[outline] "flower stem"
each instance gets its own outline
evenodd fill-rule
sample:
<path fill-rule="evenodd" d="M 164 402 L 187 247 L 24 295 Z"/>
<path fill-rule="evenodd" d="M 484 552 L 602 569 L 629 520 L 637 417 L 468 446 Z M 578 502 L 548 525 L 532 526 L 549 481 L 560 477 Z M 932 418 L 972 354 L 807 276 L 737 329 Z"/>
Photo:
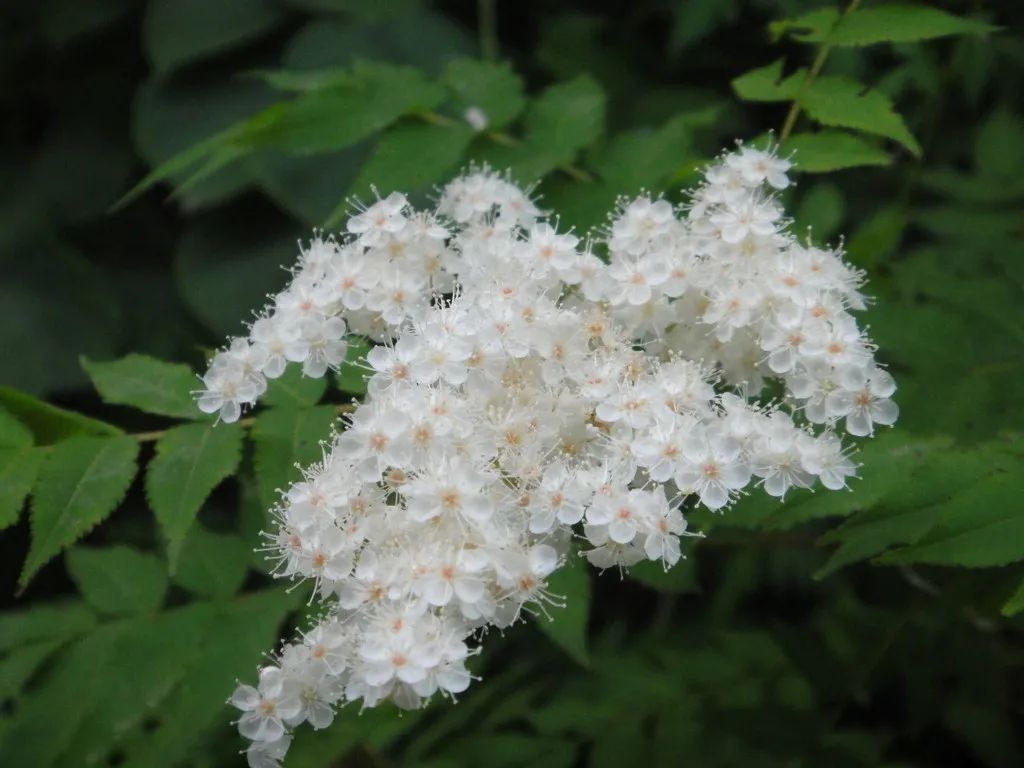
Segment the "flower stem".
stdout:
<path fill-rule="evenodd" d="M 836 20 L 829 34 L 822 43 L 813 62 L 804 79 L 799 92 L 790 107 L 780 132 L 779 141 L 780 145 L 784 143 L 791 134 L 801 110 L 801 100 L 813 82 L 820 73 L 825 64 L 832 47 L 830 40 L 831 33 L 844 17 L 855 11 L 860 5 L 862 0 L 851 0 Z"/>

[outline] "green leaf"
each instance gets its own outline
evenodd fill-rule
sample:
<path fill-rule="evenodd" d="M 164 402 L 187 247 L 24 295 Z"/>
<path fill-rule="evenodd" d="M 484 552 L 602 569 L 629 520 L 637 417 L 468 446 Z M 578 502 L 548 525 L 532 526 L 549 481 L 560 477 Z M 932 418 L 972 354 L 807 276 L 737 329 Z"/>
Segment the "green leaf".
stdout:
<path fill-rule="evenodd" d="M 659 562 L 646 560 L 628 568 L 628 575 L 631 580 L 637 581 L 659 592 L 670 594 L 683 594 L 700 592 L 700 587 L 697 580 L 695 562 L 692 555 L 682 559 L 673 566 L 667 569 Z"/>
<path fill-rule="evenodd" d="M 785 153 L 792 152 L 796 171 L 810 173 L 826 172 L 861 166 L 883 166 L 891 163 L 888 154 L 858 137 L 841 131 L 825 130 L 815 133 L 799 133 L 788 138 L 784 146 Z"/>
<path fill-rule="evenodd" d="M 336 82 L 332 87 L 303 94 L 291 102 L 275 105 L 238 126 L 231 140 L 242 146 L 256 147 L 267 146 L 298 153 L 313 153 L 343 149 L 383 129 L 404 115 L 412 112 L 432 109 L 444 99 L 444 90 L 415 69 L 363 62 L 355 65 L 348 79 Z"/>
<path fill-rule="evenodd" d="M 1016 590 L 1006 601 L 1002 607 L 1001 614 L 1007 617 L 1013 616 L 1024 610 L 1024 580 Z"/>
<path fill-rule="evenodd" d="M 775 23 L 770 27 L 776 36 L 790 32 L 797 40 L 807 43 L 823 43 L 839 46 L 862 46 L 880 43 L 908 43 L 954 35 L 990 33 L 997 28 L 973 19 L 954 16 L 941 10 L 924 6 L 893 4 L 863 8 L 842 16 L 836 8 L 814 10 L 796 19 Z"/>
<path fill-rule="evenodd" d="M 573 552 L 569 556 L 565 563 L 548 578 L 546 590 L 560 602 L 564 599 L 565 607 L 550 609 L 550 616 L 541 615 L 537 617 L 537 627 L 581 666 L 588 666 L 590 659 L 588 647 L 588 625 L 591 595 L 590 579 L 588 566 L 584 558 Z"/>
<path fill-rule="evenodd" d="M 601 88 L 590 76 L 582 75 L 575 79 L 549 87 L 529 107 L 524 117 L 524 137 L 522 141 L 508 140 L 498 143 L 477 144 L 472 154 L 476 159 L 487 162 L 496 168 L 509 168 L 521 182 L 529 183 L 541 178 L 555 168 L 572 163 L 579 151 L 594 142 L 604 131 L 606 98 Z"/>
<path fill-rule="evenodd" d="M 75 435 L 87 434 L 96 435 L 119 435 L 123 432 L 113 425 L 54 406 L 12 388 L 0 386 L 0 405 L 31 430 L 38 445 L 49 445 Z"/>
<path fill-rule="evenodd" d="M 4 409 L 0 408 L 0 449 L 21 448 L 31 446 L 34 441 L 33 434 L 26 426 Z"/>
<path fill-rule="evenodd" d="M 525 105 L 522 81 L 507 63 L 488 62 L 469 59 L 458 59 L 448 64 L 442 80 L 450 91 L 452 104 L 459 116 L 463 116 L 467 110 L 474 107 L 483 111 L 487 119 L 486 129 L 501 129 L 517 117 Z"/>
<path fill-rule="evenodd" d="M 174 579 L 176 583 L 198 595 L 215 598 L 231 597 L 240 589 L 246 577 L 249 563 L 251 546 L 237 536 L 212 532 L 201 525 L 192 526 L 182 546 Z"/>
<path fill-rule="evenodd" d="M 168 560 L 172 574 L 176 571 L 178 554 L 184 539 L 207 497 L 222 481 L 234 473 L 240 461 L 243 435 L 240 425 L 185 424 L 168 430 L 156 444 L 156 453 L 147 470 L 145 486 L 147 498 L 168 541 Z"/>
<path fill-rule="evenodd" d="M 659 128 L 619 132 L 604 146 L 588 153 L 587 164 L 600 177 L 587 184 L 580 184 L 572 179 L 560 177 L 546 180 L 543 191 L 545 206 L 558 211 L 561 224 L 575 227 L 577 231 L 585 233 L 607 222 L 608 212 L 613 209 L 619 196 L 636 194 L 644 190 L 654 193 L 660 192 L 672 183 L 675 176 L 688 172 L 698 163 L 693 152 L 693 115 L 684 113 L 673 118 Z"/>
<path fill-rule="evenodd" d="M 794 226 L 798 234 L 802 235 L 802 230 L 809 229 L 813 242 L 820 244 L 828 241 L 838 230 L 843 218 L 845 202 L 842 192 L 836 185 L 823 181 L 809 188 L 801 199 L 796 211 Z"/>
<path fill-rule="evenodd" d="M 176 418 L 197 418 L 202 415 L 195 404 L 191 392 L 199 386 L 196 376 L 187 365 L 165 362 L 145 355 L 133 354 L 114 361 L 97 362 L 82 358 L 81 362 L 104 401 L 111 404 L 126 405 L 154 414 Z"/>
<path fill-rule="evenodd" d="M 353 396 L 361 396 L 367 393 L 367 379 L 370 374 L 366 357 L 370 347 L 369 343 L 364 339 L 351 338 L 349 342 L 345 359 L 337 374 L 337 384 L 340 391 Z"/>
<path fill-rule="evenodd" d="M 525 142 L 531 147 L 545 150 L 554 164 L 571 162 L 579 150 L 595 141 L 604 132 L 606 99 L 603 91 L 596 81 L 587 76 L 579 76 L 573 80 L 548 87 L 529 108 L 525 118 Z"/>
<path fill-rule="evenodd" d="M 35 482 L 45 453 L 43 449 L 34 447 L 12 448 L 0 448 L 0 531 L 18 522 L 25 501 Z"/>
<path fill-rule="evenodd" d="M 1024 471 L 1024 466 L 1018 466 L 1015 472 L 993 474 L 944 504 L 931 509 L 935 522 L 930 532 L 912 545 L 879 556 L 880 563 L 919 563 L 976 567 L 1001 566 L 1024 559 L 1024 511 L 1020 503 L 1020 492 Z"/>
<path fill-rule="evenodd" d="M 857 266 L 869 268 L 877 265 L 896 252 L 901 242 L 908 222 L 906 212 L 902 207 L 890 206 L 879 210 L 863 222 L 850 238 L 847 244 L 847 259 Z"/>
<path fill-rule="evenodd" d="M 350 194 L 366 199 L 375 187 L 382 197 L 394 191 L 413 193 L 441 181 L 460 164 L 474 134 L 472 129 L 465 123 L 439 124 L 412 121 L 397 124 L 386 131 L 380 138 L 373 152 L 361 169 L 350 190 Z M 349 205 L 343 202 L 327 221 L 329 226 L 338 222 L 346 213 Z"/>
<path fill-rule="evenodd" d="M 201 0 L 150 0 L 142 25 L 143 44 L 149 58 L 158 73 L 165 74 L 183 65 L 237 46 L 260 36 L 273 29 L 285 16 L 279 6 L 268 0 L 222 0 L 212 3 Z"/>
<path fill-rule="evenodd" d="M 305 407 L 315 405 L 320 401 L 327 387 L 326 379 L 309 377 L 304 375 L 300 366 L 291 365 L 287 367 L 284 373 L 276 379 L 268 381 L 268 388 L 262 399 L 266 405 L 277 407 Z"/>
<path fill-rule="evenodd" d="M 252 80 L 216 78 L 202 81 L 184 79 L 145 82 L 138 88 L 134 102 L 132 123 L 133 141 L 139 154 L 154 169 L 114 206 L 122 207 L 156 184 L 165 181 L 173 181 L 177 186 L 185 183 L 194 172 L 222 152 L 232 150 L 232 141 L 237 133 L 239 123 L 273 102 L 275 95 L 265 84 Z M 213 205 L 234 195 L 253 182 L 253 170 L 245 164 L 239 163 L 223 169 L 178 196 L 182 203 L 193 209 Z"/>
<path fill-rule="evenodd" d="M 122 500 L 135 475 L 139 443 L 129 436 L 104 438 L 80 436 L 71 438 L 53 447 L 43 463 L 32 499 L 31 512 L 31 545 L 19 581 L 19 589 L 23 590 L 38 570 L 64 548 L 73 543 L 109 515 Z"/>
<path fill-rule="evenodd" d="M 279 492 L 302 476 L 296 464 L 304 466 L 322 460 L 321 442 L 329 439 L 337 414 L 333 406 L 324 405 L 306 409 L 271 409 L 256 416 L 251 435 L 255 448 L 254 459 L 259 499 L 264 508 L 269 508 L 279 501 Z"/>
<path fill-rule="evenodd" d="M 122 545 L 103 548 L 75 547 L 67 551 L 65 560 L 68 571 L 77 588 L 87 602 L 100 613 L 113 614 L 127 614 L 156 611 L 163 604 L 167 583 L 164 564 L 158 557 Z"/>
<path fill-rule="evenodd" d="M 818 78 L 807 88 L 799 93 L 798 101 L 810 117 L 826 126 L 833 127 L 849 128 L 890 138 L 904 145 L 915 155 L 920 155 L 920 145 L 907 128 L 902 118 L 894 111 L 890 98 L 878 90 L 866 90 L 860 83 L 840 76 L 824 76 Z"/>
<path fill-rule="evenodd" d="M 16 648 L 51 640 L 63 640 L 72 636 L 81 634 L 93 628 L 96 624 L 96 615 L 80 600 L 69 600 L 38 603 L 24 610 L 0 612 L 0 652 L 8 652 Z"/>
<path fill-rule="evenodd" d="M 0 744 L 0 752 L 4 757 L 5 764 L 43 768 L 53 765 L 70 743 L 87 713 L 107 691 L 107 686 L 125 675 L 117 675 L 109 665 L 117 650 L 117 645 L 131 625 L 129 621 L 118 621 L 98 628 L 56 656 L 56 662 L 39 686 L 20 705 Z"/>
<path fill-rule="evenodd" d="M 198 224 L 186 229 L 178 243 L 174 265 L 176 282 L 182 298 L 195 317 L 220 337 L 239 334 L 244 329 L 243 320 L 266 302 L 267 295 L 282 290 L 289 276 L 282 266 L 293 264 L 298 256 L 294 236 L 260 227 L 256 224 L 245 224 L 229 215 L 221 215 L 217 220 Z"/>
<path fill-rule="evenodd" d="M 266 651 L 278 638 L 282 620 L 295 603 L 294 595 L 280 588 L 245 595 L 235 600 L 210 604 L 213 611 L 206 623 L 207 630 L 196 653 L 191 653 L 185 664 L 178 664 L 181 672 L 176 686 L 148 713 L 156 726 L 146 730 L 144 736 L 124 745 L 123 768 L 170 768 L 193 763 L 195 751 L 202 748 L 203 739 L 213 729 L 216 739 L 235 745 L 238 732 L 228 724 L 238 713 L 224 703 L 239 680 L 253 680 Z M 174 648 L 169 653 L 181 656 Z"/>
<path fill-rule="evenodd" d="M 19 647 L 0 660 L 0 702 L 4 702 L 17 696 L 39 667 L 64 643 L 60 640 L 50 640 Z"/>
<path fill-rule="evenodd" d="M 1024 169 L 1024 151 L 1019 140 L 1024 131 L 1024 121 L 1017 115 L 1002 109 L 996 111 L 983 122 L 976 133 L 974 144 L 974 161 L 979 173 L 991 179 L 1001 179 L 1011 183 L 1019 180 Z M 987 180 L 986 186 L 992 187 L 991 181 Z"/>
<path fill-rule="evenodd" d="M 860 481 L 868 493 L 862 494 L 858 489 L 852 494 L 855 505 L 848 511 L 856 513 L 842 525 L 822 538 L 822 543 L 839 543 L 838 547 L 816 576 L 820 578 L 847 564 L 875 556 L 894 546 L 917 543 L 938 527 L 949 509 L 955 511 L 993 479 L 1020 473 L 1020 458 L 1003 443 L 984 444 L 973 448 L 955 448 L 938 441 L 910 443 L 902 450 L 899 445 L 874 454 L 876 459 L 866 465 L 864 480 Z M 976 518 L 980 525 L 985 519 L 983 515 Z"/>
<path fill-rule="evenodd" d="M 784 59 L 779 59 L 771 64 L 750 71 L 732 80 L 732 87 L 739 97 L 747 101 L 764 102 L 792 101 L 796 99 L 806 77 L 806 71 L 802 69 L 783 79 L 783 71 Z"/>

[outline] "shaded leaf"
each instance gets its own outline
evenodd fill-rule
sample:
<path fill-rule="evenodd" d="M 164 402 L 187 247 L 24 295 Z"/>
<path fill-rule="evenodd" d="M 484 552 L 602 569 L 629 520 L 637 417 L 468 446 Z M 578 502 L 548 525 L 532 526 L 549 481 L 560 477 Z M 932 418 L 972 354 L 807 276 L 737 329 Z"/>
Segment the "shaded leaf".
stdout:
<path fill-rule="evenodd" d="M 40 603 L 36 604 L 29 608 L 20 610 L 0 612 L 0 652 L 6 652 L 16 648 L 44 641 L 62 640 L 72 636 L 81 634 L 93 628 L 96 623 L 96 616 L 81 600 L 68 600 Z"/>
<path fill-rule="evenodd" d="M 162 605 L 167 586 L 164 563 L 158 557 L 122 545 L 103 548 L 75 547 L 66 552 L 65 561 L 71 578 L 86 601 L 100 613 L 117 614 L 126 614 L 155 611 Z"/>
<path fill-rule="evenodd" d="M 52 405 L 12 388 L 0 386 L 0 405 L 31 430 L 37 444 L 42 445 L 49 445 L 75 435 L 85 434 L 98 435 L 119 435 L 123 432 L 113 425 Z"/>
<path fill-rule="evenodd" d="M 629 568 L 628 575 L 631 580 L 637 581 L 659 592 L 670 594 L 677 594 L 698 593 L 700 589 L 696 574 L 694 558 L 692 554 L 667 569 L 659 562 L 647 560 L 642 561 Z"/>
<path fill-rule="evenodd" d="M 158 73 L 164 74 L 185 64 L 223 51 L 253 39 L 273 29 L 284 17 L 281 7 L 268 0 L 222 0 L 212 3 L 201 0 L 149 0 L 142 27 L 143 44 L 148 56 Z"/>
<path fill-rule="evenodd" d="M 581 665 L 588 666 L 590 659 L 588 645 L 588 627 L 591 593 L 588 565 L 581 556 L 572 553 L 564 564 L 549 577 L 546 589 L 560 602 L 564 600 L 565 608 L 549 608 L 550 616 L 539 615 L 536 622 L 541 631 Z"/>
<path fill-rule="evenodd" d="M 267 390 L 261 399 L 267 406 L 282 407 L 302 407 L 315 405 L 320 401 L 327 387 L 326 379 L 322 377 L 316 378 L 304 375 L 300 366 L 292 365 L 287 367 L 281 376 L 268 382 Z"/>
<path fill-rule="evenodd" d="M 174 581 L 195 594 L 213 598 L 233 596 L 241 587 L 248 571 L 251 546 L 236 535 L 216 533 L 208 530 L 203 525 L 196 525 L 191 528 L 181 548 Z"/>

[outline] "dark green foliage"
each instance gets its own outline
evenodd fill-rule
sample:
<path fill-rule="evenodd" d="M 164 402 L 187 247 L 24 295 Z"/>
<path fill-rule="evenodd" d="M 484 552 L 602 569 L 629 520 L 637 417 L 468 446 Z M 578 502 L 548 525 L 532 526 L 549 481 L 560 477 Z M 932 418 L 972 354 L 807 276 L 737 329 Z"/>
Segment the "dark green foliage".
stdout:
<path fill-rule="evenodd" d="M 287 281 L 299 238 L 345 217 L 350 194 L 367 201 L 400 188 L 422 204 L 457 170 L 474 161 L 508 169 L 581 234 L 602 226 L 619 195 L 647 190 L 678 203 L 703 164 L 736 138 L 775 142 L 797 162 L 797 185 L 779 194 L 814 243 L 844 241 L 848 260 L 868 274 L 870 334 L 899 385 L 900 421 L 857 452 L 861 476 L 847 493 L 791 491 L 783 504 L 755 492 L 722 515 L 690 513 L 684 560 L 667 573 L 655 565 L 596 575 L 576 556 L 550 580 L 547 613 L 502 634 L 491 632 L 470 669 L 481 678 L 454 704 L 439 701 L 423 712 L 343 709 L 325 732 L 300 731 L 287 760 L 291 768 L 359 766 L 984 766 L 1012 768 L 1024 762 L 1024 311 L 1024 119 L 1020 98 L 1024 14 L 1015 2 L 829 3 L 812 0 L 640 0 L 634 3 L 497 2 L 499 60 L 481 60 L 476 3 L 329 0 L 47 1 L 2 10 L 4 148 L 0 171 L 0 529 L 5 595 L 0 621 L 0 766 L 234 766 L 242 763 L 227 696 L 298 623 L 309 586 L 287 593 L 267 576 L 259 535 L 279 494 L 321 450 L 349 400 L 365 394 L 365 344 L 355 343 L 331 382 L 288 371 L 239 425 L 217 425 L 194 408 L 195 370 Z M 487 118 L 482 127 L 465 119 L 473 107 Z"/>

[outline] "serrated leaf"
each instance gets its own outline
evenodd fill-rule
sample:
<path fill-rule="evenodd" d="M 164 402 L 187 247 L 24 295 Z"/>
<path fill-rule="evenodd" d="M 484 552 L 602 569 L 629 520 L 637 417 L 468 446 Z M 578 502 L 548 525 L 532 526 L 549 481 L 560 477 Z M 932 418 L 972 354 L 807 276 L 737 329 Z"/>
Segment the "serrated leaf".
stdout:
<path fill-rule="evenodd" d="M 273 29 L 284 17 L 282 8 L 267 0 L 222 0 L 212 3 L 201 0 L 152 0 L 148 3 L 142 27 L 143 44 L 149 59 L 158 73 L 165 74 L 183 65 L 221 52 L 251 40 Z"/>
<path fill-rule="evenodd" d="M 45 454 L 45 449 L 30 446 L 22 448 L 0 448 L 0 530 L 15 524 L 18 520 L 25 501 L 35 482 Z"/>
<path fill-rule="evenodd" d="M 262 397 L 264 404 L 274 407 L 305 407 L 316 405 L 321 399 L 327 387 L 326 379 L 322 377 L 316 378 L 304 375 L 300 366 L 288 366 L 281 376 L 268 382 L 267 390 Z"/>
<path fill-rule="evenodd" d="M 890 4 L 862 8 L 844 15 L 834 8 L 814 10 L 798 18 L 772 24 L 772 31 L 777 36 L 787 33 L 804 43 L 826 43 L 837 46 L 862 46 L 880 43 L 908 43 L 954 35 L 982 34 L 994 31 L 995 27 L 977 20 L 955 16 L 939 9 L 917 5 Z"/>
<path fill-rule="evenodd" d="M 195 403 L 191 393 L 200 385 L 193 371 L 186 365 L 166 362 L 144 355 L 132 354 L 117 360 L 105 362 L 91 361 L 83 357 L 81 362 L 104 401 L 113 404 L 130 406 L 154 414 L 176 418 L 198 418 L 202 416 Z"/>
<path fill-rule="evenodd" d="M 182 543 L 207 497 L 222 481 L 234 473 L 240 460 L 243 434 L 240 425 L 185 424 L 168 430 L 156 444 L 156 455 L 149 465 L 145 483 L 147 498 L 168 541 L 168 559 L 171 572 L 175 573 L 178 555 Z"/>
<path fill-rule="evenodd" d="M 627 572 L 629 578 L 659 592 L 670 594 L 677 594 L 698 593 L 700 589 L 696 574 L 694 558 L 692 554 L 667 569 L 659 562 L 647 560 L 642 561 L 630 567 Z"/>
<path fill-rule="evenodd" d="M 250 434 L 255 447 L 254 459 L 259 500 L 265 509 L 273 506 L 279 499 L 279 492 L 302 476 L 296 464 L 305 466 L 322 459 L 321 442 L 329 439 L 337 414 L 333 406 L 324 405 L 306 409 L 272 409 L 257 415 Z"/>
<path fill-rule="evenodd" d="M 538 615 L 536 622 L 541 631 L 578 663 L 588 667 L 590 659 L 588 645 L 588 625 L 590 609 L 591 590 L 588 566 L 583 557 L 572 552 L 564 564 L 548 578 L 546 590 L 560 601 L 564 598 L 565 608 L 549 607 L 550 616 Z"/>
<path fill-rule="evenodd" d="M 113 425 L 52 405 L 12 388 L 0 386 L 0 406 L 30 429 L 38 445 L 49 445 L 75 435 L 89 434 L 94 435 L 118 435 L 123 434 L 121 430 Z"/>
<path fill-rule="evenodd" d="M 441 80 L 449 90 L 453 107 L 461 117 L 468 109 L 475 108 L 482 110 L 487 120 L 486 129 L 501 129 L 518 116 L 525 105 L 522 80 L 515 73 L 508 64 L 467 59 L 459 59 L 449 63 Z"/>
<path fill-rule="evenodd" d="M 780 59 L 770 64 L 750 71 L 732 80 L 732 87 L 739 97 L 748 101 L 765 102 L 795 101 L 806 78 L 806 70 L 800 69 L 783 79 L 783 71 L 784 59 Z"/>
<path fill-rule="evenodd" d="M 952 565 L 972 567 L 988 567 L 1004 565 L 1024 559 L 1024 510 L 1020 505 L 1021 467 L 1015 472 L 1007 472 L 990 475 L 974 487 L 956 496 L 948 502 L 932 509 L 935 524 L 928 533 L 912 545 L 881 555 L 878 562 L 889 564 L 923 563 L 937 565 Z"/>
<path fill-rule="evenodd" d="M 63 549 L 77 540 L 109 515 L 122 500 L 135 475 L 139 443 L 129 436 L 108 438 L 77 436 L 57 444 L 51 449 L 40 470 L 31 505 L 31 545 L 18 583 L 22 591 L 38 570 Z"/>
<path fill-rule="evenodd" d="M 4 409 L 0 408 L 0 449 L 22 448 L 33 445 L 34 440 L 32 432 L 16 418 Z"/>
<path fill-rule="evenodd" d="M 247 574 L 252 546 L 235 535 L 216 533 L 208 530 L 201 525 L 194 525 L 190 531 L 181 548 L 177 570 L 174 579 L 177 584 L 198 595 L 215 598 L 233 596 L 241 587 Z"/>
<path fill-rule="evenodd" d="M 383 133 L 370 156 L 362 167 L 350 190 L 350 194 L 365 199 L 372 195 L 371 187 L 376 188 L 382 197 L 394 191 L 413 193 L 444 180 L 445 176 L 459 165 L 474 134 L 472 129 L 465 123 L 439 124 L 411 121 L 397 124 Z M 347 203 L 343 202 L 328 220 L 328 226 L 337 223 L 348 210 Z"/>
<path fill-rule="evenodd" d="M 920 145 L 907 128 L 902 118 L 893 110 L 892 103 L 888 96 L 878 90 L 866 90 L 860 83 L 840 76 L 820 76 L 798 94 L 797 100 L 811 118 L 826 126 L 853 129 L 893 139 L 909 149 L 915 156 L 920 154 Z"/>
<path fill-rule="evenodd" d="M 784 146 L 785 153 L 792 152 L 796 171 L 811 173 L 827 172 L 860 166 L 884 166 L 891 162 L 888 154 L 858 137 L 841 131 L 825 130 L 815 133 L 799 133 L 788 138 Z"/>
<path fill-rule="evenodd" d="M 113 614 L 130 614 L 157 610 L 162 605 L 167 586 L 166 570 L 161 558 L 121 545 L 102 548 L 74 547 L 65 554 L 65 561 L 69 574 L 85 600 L 100 613 Z"/>

